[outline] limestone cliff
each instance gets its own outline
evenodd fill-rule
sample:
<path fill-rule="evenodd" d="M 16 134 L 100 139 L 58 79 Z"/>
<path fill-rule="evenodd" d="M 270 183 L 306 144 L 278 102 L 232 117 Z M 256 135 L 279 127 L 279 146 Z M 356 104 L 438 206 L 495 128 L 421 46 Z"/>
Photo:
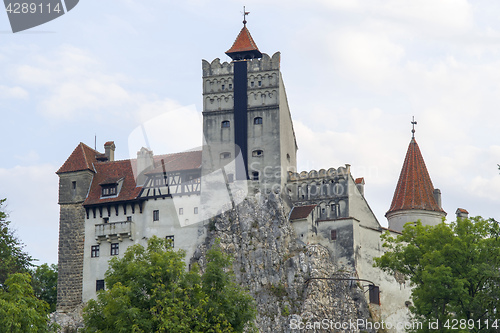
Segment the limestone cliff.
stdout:
<path fill-rule="evenodd" d="M 307 280 L 311 278 L 329 277 L 348 278 L 348 274 L 337 270 L 328 249 L 320 245 L 306 244 L 296 240 L 292 226 L 288 220 L 283 202 L 279 196 L 272 194 L 253 198 L 247 198 L 235 208 L 213 218 L 207 223 L 208 233 L 205 243 L 197 248 L 191 262 L 198 262 L 203 269 L 205 261 L 205 255 L 207 248 L 211 247 L 216 239 L 220 239 L 221 248 L 234 256 L 233 268 L 239 283 L 246 288 L 256 300 L 258 308 L 256 324 L 260 332 L 331 332 L 335 331 L 356 332 L 360 331 L 371 332 L 360 326 L 338 329 L 340 324 L 359 323 L 358 320 L 370 320 L 370 313 L 364 295 L 356 283 L 339 280 Z M 320 327 L 306 329 L 315 323 Z"/>

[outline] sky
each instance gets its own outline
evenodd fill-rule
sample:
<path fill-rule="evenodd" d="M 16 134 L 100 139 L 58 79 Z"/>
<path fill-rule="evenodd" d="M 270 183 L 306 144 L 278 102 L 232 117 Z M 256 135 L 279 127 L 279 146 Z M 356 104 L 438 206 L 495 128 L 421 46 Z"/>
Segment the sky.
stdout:
<path fill-rule="evenodd" d="M 210 0 L 162 1 L 116 0 L 100 1 L 82 0 L 73 10 L 52 21 L 24 32 L 12 33 L 6 13 L 0 11 L 0 198 L 7 198 L 7 211 L 13 227 L 29 253 L 41 263 L 57 263 L 59 207 L 57 170 L 81 141 L 92 147 L 95 139 L 101 152 L 106 141 L 114 140 L 117 160 L 133 157 L 138 149 L 137 131 L 167 117 L 169 123 L 160 144 L 151 144 L 155 153 L 173 153 L 201 145 L 202 76 L 201 59 L 230 61 L 225 54 L 241 29 L 243 4 L 249 13 L 247 26 L 260 50 L 268 55 L 281 51 L 281 68 L 298 144 L 298 171 L 351 165 L 352 176 L 365 178 L 365 197 L 380 223 L 387 227 L 385 213 L 389 207 L 411 137 L 411 122 L 413 115 L 417 122 L 415 135 L 435 188 L 441 189 L 443 207 L 452 222 L 457 208 L 466 208 L 471 215 L 500 219 L 500 175 L 497 165 L 500 161 L 500 2 L 492 0 L 394 0 L 226 1 Z"/>

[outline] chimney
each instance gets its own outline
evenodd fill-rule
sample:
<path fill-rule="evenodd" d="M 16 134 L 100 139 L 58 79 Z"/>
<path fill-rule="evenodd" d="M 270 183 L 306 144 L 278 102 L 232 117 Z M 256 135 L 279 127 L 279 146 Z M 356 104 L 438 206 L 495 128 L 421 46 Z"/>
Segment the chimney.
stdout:
<path fill-rule="evenodd" d="M 114 141 L 109 141 L 104 144 L 105 154 L 109 162 L 110 161 L 114 161 L 114 157 L 115 147 Z"/>
<path fill-rule="evenodd" d="M 456 211 L 456 218 L 459 219 L 464 218 L 468 218 L 468 213 L 469 215 L 468 211 L 462 208 L 458 208 Z"/>
<path fill-rule="evenodd" d="M 437 204 L 441 209 L 442 207 L 441 197 L 441 193 L 440 189 L 436 189 L 438 188 L 434 189 L 433 194 L 435 200 Z"/>
<path fill-rule="evenodd" d="M 364 196 L 364 188 L 365 182 L 363 177 L 355 179 L 356 188 L 357 187 L 362 196 Z"/>
<path fill-rule="evenodd" d="M 137 169 L 136 173 L 137 177 L 137 182 L 135 183 L 139 186 L 143 185 L 146 177 L 145 178 L 144 173 L 152 169 L 153 169 L 154 164 L 153 155 L 153 151 L 148 149 L 144 147 L 142 147 L 137 153 Z"/>

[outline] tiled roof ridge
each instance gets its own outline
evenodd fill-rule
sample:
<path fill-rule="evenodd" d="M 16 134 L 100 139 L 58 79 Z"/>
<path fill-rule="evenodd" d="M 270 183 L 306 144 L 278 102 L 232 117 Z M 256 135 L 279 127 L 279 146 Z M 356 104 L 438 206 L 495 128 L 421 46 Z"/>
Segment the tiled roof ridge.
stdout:
<path fill-rule="evenodd" d="M 423 210 L 440 212 L 444 212 L 442 208 L 438 205 L 434 196 L 434 188 L 423 158 L 416 140 L 413 137 L 410 143 L 408 149 L 396 188 L 394 194 L 390 209 L 386 214 L 396 211 L 407 210 Z"/>

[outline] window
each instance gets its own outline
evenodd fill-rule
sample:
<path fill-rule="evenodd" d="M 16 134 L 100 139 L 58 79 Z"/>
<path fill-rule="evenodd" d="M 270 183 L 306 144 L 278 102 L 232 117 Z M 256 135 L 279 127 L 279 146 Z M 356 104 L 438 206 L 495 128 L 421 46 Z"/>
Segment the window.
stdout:
<path fill-rule="evenodd" d="M 288 153 L 286 156 L 288 162 L 290 162 L 290 156 Z"/>
<path fill-rule="evenodd" d="M 254 83 L 253 80 L 250 84 L 251 87 L 254 87 Z"/>
<path fill-rule="evenodd" d="M 261 87 L 262 85 L 262 81 L 258 81 L 258 86 Z"/>
<path fill-rule="evenodd" d="M 198 207 L 194 207 L 194 214 L 198 214 Z"/>
<path fill-rule="evenodd" d="M 229 84 L 229 90 L 233 89 L 232 88 L 232 84 Z"/>
<path fill-rule="evenodd" d="M 113 243 L 112 242 L 111 247 L 110 255 L 118 255 L 119 253 L 119 243 Z"/>
<path fill-rule="evenodd" d="M 252 172 L 252 180 L 257 181 L 259 180 L 259 172 Z"/>
<path fill-rule="evenodd" d="M 99 257 L 99 245 L 93 245 L 95 246 L 91 246 L 91 256 L 92 258 Z"/>
<path fill-rule="evenodd" d="M 127 222 L 132 222 L 132 216 L 127 216 Z"/>
<path fill-rule="evenodd" d="M 183 215 L 183 208 L 179 208 L 179 215 Z"/>
<path fill-rule="evenodd" d="M 262 124 L 263 122 L 262 117 L 257 117 L 255 118 L 254 119 L 254 123 L 255 125 Z"/>
<path fill-rule="evenodd" d="M 153 213 L 153 221 L 159 221 L 159 210 L 154 210 Z"/>
<path fill-rule="evenodd" d="M 220 158 L 223 159 L 227 159 L 231 157 L 231 153 L 227 152 L 224 152 L 220 154 Z"/>
<path fill-rule="evenodd" d="M 105 289 L 104 280 L 96 280 L 96 291 L 104 290 Z"/>
<path fill-rule="evenodd" d="M 103 186 L 102 189 L 102 196 L 109 196 L 116 195 L 117 193 L 117 186 L 115 185 L 111 185 L 113 186 Z"/>
<path fill-rule="evenodd" d="M 169 235 L 165 237 L 168 240 L 166 241 L 170 241 L 170 244 L 173 249 L 174 245 L 174 235 Z"/>
<path fill-rule="evenodd" d="M 331 230 L 331 240 L 335 240 L 337 239 L 337 235 L 336 230 Z"/>
<path fill-rule="evenodd" d="M 263 150 L 255 150 L 252 152 L 252 156 L 255 157 L 259 157 L 263 156 Z"/>
<path fill-rule="evenodd" d="M 72 189 L 75 190 L 76 190 L 76 181 L 73 181 L 72 184 Z"/>
<path fill-rule="evenodd" d="M 103 217 L 103 223 L 109 223 L 109 217 L 105 217 L 104 219 Z"/>
<path fill-rule="evenodd" d="M 225 90 L 225 85 L 223 83 L 222 87 L 222 90 Z"/>
<path fill-rule="evenodd" d="M 221 126 L 223 128 L 229 128 L 230 126 L 230 121 L 226 120 L 224 121 L 222 121 Z"/>

